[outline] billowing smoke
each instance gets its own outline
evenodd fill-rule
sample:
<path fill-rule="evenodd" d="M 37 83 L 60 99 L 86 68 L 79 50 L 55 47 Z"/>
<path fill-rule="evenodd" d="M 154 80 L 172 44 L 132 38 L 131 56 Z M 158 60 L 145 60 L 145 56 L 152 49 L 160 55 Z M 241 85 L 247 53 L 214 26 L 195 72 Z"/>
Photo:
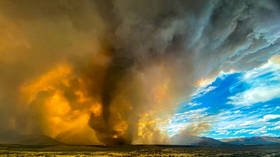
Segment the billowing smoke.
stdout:
<path fill-rule="evenodd" d="M 135 1 L 127 0 L 83 0 L 79 1 L 71 0 L 1 0 L 0 6 L 0 130 L 11 130 L 16 133 L 33 135 L 41 134 L 65 143 L 76 144 L 170 144 L 170 139 L 162 128 L 168 122 L 168 118 L 174 111 L 179 103 L 187 99 L 196 87 L 195 83 L 199 80 L 215 76 L 219 71 L 240 70 L 245 70 L 253 68 L 265 62 L 272 56 L 279 53 L 280 45 L 280 5 L 278 1 L 263 1 L 245 0 L 235 1 L 219 0 L 199 1 L 161 0 L 139 0 Z M 205 129 L 209 128 L 212 124 L 194 124 L 195 128 L 187 128 L 198 133 Z M 185 130 L 183 135 L 192 131 Z"/>

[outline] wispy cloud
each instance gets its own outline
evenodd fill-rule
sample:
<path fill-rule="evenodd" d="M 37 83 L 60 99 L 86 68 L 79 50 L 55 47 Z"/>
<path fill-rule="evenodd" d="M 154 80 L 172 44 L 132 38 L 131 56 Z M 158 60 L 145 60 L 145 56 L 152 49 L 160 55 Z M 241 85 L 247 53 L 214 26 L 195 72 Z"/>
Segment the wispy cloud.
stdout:
<path fill-rule="evenodd" d="M 194 93 L 192 97 L 193 99 L 196 98 L 197 98 L 204 95 L 205 94 L 214 90 L 215 89 L 217 88 L 214 86 L 209 85 L 209 86 L 204 87 L 200 88 Z"/>
<path fill-rule="evenodd" d="M 260 128 L 255 130 L 250 131 L 249 134 L 258 135 L 262 135 L 266 133 L 267 133 L 267 128 L 268 127 L 264 126 Z"/>
<path fill-rule="evenodd" d="M 263 118 L 259 120 L 261 121 L 266 122 L 267 122 L 271 120 L 277 119 L 280 118 L 280 114 L 270 114 L 263 116 Z"/>
<path fill-rule="evenodd" d="M 271 62 L 269 62 L 258 68 L 256 68 L 250 71 L 244 73 L 243 81 L 249 85 L 251 87 L 246 90 L 235 95 L 229 97 L 229 99 L 228 104 L 239 105 L 247 106 L 259 103 L 263 103 L 271 100 L 276 98 L 280 98 L 280 69 L 278 65 Z"/>
<path fill-rule="evenodd" d="M 172 136 L 178 133 L 186 128 L 196 122 L 200 122 L 205 120 L 205 117 L 207 117 L 207 113 L 206 112 L 208 108 L 198 108 L 200 109 L 191 110 L 180 113 L 176 113 L 169 121 L 168 127 L 167 125 L 166 128 L 167 129 L 170 136 Z"/>
<path fill-rule="evenodd" d="M 263 87 L 254 87 L 250 89 L 229 98 L 230 101 L 228 102 L 229 104 L 240 105 L 246 105 L 244 106 L 252 105 L 257 103 L 261 103 L 266 102 L 275 98 L 279 98 L 280 96 L 280 86 L 279 88 L 275 88 L 275 86 L 265 86 Z"/>
<path fill-rule="evenodd" d="M 220 73 L 216 80 L 206 86 L 201 87 L 194 92 L 192 99 L 185 103 L 181 110 L 176 113 L 170 121 L 168 128 L 169 128 L 169 133 L 173 135 L 179 132 L 194 122 L 204 121 L 211 124 L 211 128 L 208 132 L 204 132 L 201 136 L 207 136 L 215 138 L 227 138 L 236 137 L 259 136 L 269 135 L 274 136 L 280 136 L 280 121 L 279 123 L 280 115 L 280 67 L 277 61 L 270 61 L 257 68 L 247 71 L 232 73 Z"/>

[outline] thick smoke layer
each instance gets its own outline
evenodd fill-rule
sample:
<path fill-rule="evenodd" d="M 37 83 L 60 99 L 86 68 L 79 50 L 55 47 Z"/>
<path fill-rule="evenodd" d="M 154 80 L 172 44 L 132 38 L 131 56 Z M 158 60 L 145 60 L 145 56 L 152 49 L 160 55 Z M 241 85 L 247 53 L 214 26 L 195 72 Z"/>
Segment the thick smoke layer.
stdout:
<path fill-rule="evenodd" d="M 79 1 L 71 0 L 1 0 L 0 6 L 0 130 L 8 130 L 7 137 L 13 134 L 44 135 L 64 143 L 77 144 L 170 144 L 170 139 L 162 128 L 168 122 L 168 118 L 180 102 L 187 99 L 195 87 L 195 83 L 199 80 L 215 76 L 219 71 L 240 70 L 245 70 L 253 68 L 265 62 L 272 56 L 279 53 L 280 45 L 280 5 L 278 1 L 270 1 L 238 0 L 234 1 L 222 0 L 197 1 L 163 0 L 139 0 L 135 1 L 127 0 L 83 0 Z M 194 132 L 198 133 L 211 127 L 211 124 L 194 124 L 195 128 L 186 128 L 182 135 Z"/>

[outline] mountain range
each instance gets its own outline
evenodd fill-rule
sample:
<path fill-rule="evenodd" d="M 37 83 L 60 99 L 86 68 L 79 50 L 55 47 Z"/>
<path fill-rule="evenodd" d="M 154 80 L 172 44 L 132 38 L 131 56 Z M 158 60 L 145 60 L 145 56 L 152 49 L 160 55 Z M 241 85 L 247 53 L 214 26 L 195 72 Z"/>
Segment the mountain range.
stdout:
<path fill-rule="evenodd" d="M 176 145 L 181 145 L 202 146 L 221 146 L 242 145 L 274 145 L 279 144 L 280 146 L 280 137 L 274 137 L 264 136 L 254 137 L 236 138 L 232 138 L 219 140 L 207 137 L 191 136 L 187 136 L 189 137 L 182 138 L 178 136 L 175 136 L 171 138 L 171 144 Z M 55 145 L 64 144 L 57 141 L 56 140 L 44 135 L 30 135 L 14 133 L 9 132 L 9 136 L 7 136 L 7 132 L 0 132 L 0 144 L 9 144 L 30 145 Z"/>
<path fill-rule="evenodd" d="M 255 137 L 239 138 L 234 138 L 221 140 L 221 141 L 229 144 L 240 145 L 265 145 L 276 144 L 280 144 L 280 137 L 276 137 L 262 136 L 258 136 L 260 137 Z"/>
<path fill-rule="evenodd" d="M 60 142 L 56 141 L 56 140 L 44 135 L 36 135 L 20 134 L 15 132 L 7 131 L 3 131 L 1 132 L 0 133 L 0 144 L 11 144 L 28 145 L 56 145 L 61 144 Z"/>

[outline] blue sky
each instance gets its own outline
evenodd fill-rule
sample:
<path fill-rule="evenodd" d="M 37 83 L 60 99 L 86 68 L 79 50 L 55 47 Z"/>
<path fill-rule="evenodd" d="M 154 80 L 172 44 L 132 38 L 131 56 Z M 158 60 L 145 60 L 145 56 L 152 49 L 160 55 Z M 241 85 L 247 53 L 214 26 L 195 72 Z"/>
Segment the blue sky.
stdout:
<path fill-rule="evenodd" d="M 179 105 L 176 114 L 171 119 L 169 123 L 168 130 L 169 135 L 174 135 L 193 124 L 204 122 L 210 125 L 210 128 L 203 131 L 200 135 L 218 139 L 239 137 L 262 136 L 280 136 L 280 65 L 272 62 L 269 62 L 259 67 L 248 71 L 228 73 L 221 72 L 215 80 L 209 84 L 197 89 L 190 100 Z"/>

